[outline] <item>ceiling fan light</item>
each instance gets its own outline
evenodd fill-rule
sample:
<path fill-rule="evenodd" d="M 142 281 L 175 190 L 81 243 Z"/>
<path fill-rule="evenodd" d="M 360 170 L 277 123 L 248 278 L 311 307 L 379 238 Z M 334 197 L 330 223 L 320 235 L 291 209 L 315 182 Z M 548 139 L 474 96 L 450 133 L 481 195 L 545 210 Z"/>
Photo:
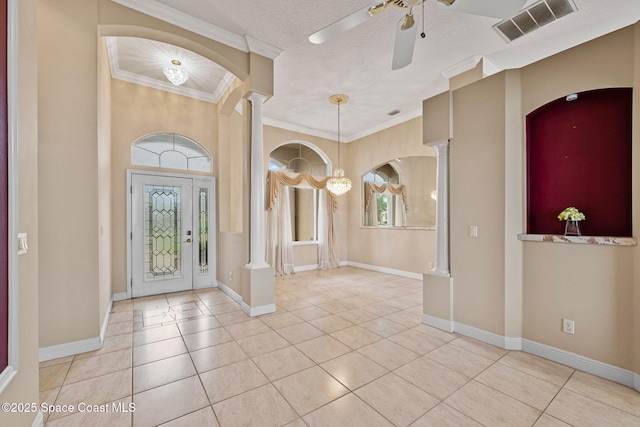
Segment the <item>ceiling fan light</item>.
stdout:
<path fill-rule="evenodd" d="M 164 74 L 170 82 L 176 86 L 178 86 L 186 82 L 189 77 L 188 73 L 179 60 L 175 59 L 171 61 L 171 64 L 164 68 L 163 71 Z"/>
<path fill-rule="evenodd" d="M 370 16 L 373 16 L 385 9 L 387 5 L 387 1 L 380 1 L 373 4 L 369 7 L 368 12 Z"/>
<path fill-rule="evenodd" d="M 401 27 L 403 31 L 408 30 L 406 29 L 412 28 L 415 23 L 415 21 L 413 15 L 410 13 L 405 16 L 404 21 Z"/>

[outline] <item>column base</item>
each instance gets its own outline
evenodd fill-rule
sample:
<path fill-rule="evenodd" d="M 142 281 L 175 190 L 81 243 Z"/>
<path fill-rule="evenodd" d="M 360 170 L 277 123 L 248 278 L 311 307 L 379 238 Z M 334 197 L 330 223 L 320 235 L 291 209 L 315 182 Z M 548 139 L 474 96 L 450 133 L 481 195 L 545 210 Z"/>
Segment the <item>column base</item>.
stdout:
<path fill-rule="evenodd" d="M 266 263 L 266 267 L 260 267 L 248 265 L 243 268 L 242 273 L 242 310 L 248 315 L 252 317 L 275 312 L 276 308 L 274 298 L 274 269 Z"/>

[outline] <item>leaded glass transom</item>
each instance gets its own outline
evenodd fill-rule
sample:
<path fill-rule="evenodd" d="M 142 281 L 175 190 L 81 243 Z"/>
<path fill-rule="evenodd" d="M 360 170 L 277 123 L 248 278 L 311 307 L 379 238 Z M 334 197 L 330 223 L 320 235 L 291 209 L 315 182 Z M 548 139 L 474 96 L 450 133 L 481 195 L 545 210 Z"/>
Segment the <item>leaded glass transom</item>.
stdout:
<path fill-rule="evenodd" d="M 145 276 L 147 280 L 181 277 L 181 187 L 154 185 L 145 185 L 145 223 L 144 238 L 146 243 L 145 248 Z"/>
<path fill-rule="evenodd" d="M 131 147 L 131 161 L 133 165 L 151 166 L 152 167 L 176 169 L 205 172 L 211 172 L 211 157 L 207 150 L 195 141 L 182 135 L 171 133 L 155 133 L 141 138 L 134 142 Z"/>

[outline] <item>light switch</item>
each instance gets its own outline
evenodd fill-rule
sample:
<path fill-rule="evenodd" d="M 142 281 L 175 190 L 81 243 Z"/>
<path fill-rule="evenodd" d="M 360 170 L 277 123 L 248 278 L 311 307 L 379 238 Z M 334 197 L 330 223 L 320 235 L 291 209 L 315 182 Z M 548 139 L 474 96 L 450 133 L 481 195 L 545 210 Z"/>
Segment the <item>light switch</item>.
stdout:
<path fill-rule="evenodd" d="M 18 255 L 26 254 L 28 250 L 27 239 L 27 233 L 18 233 Z"/>
<path fill-rule="evenodd" d="M 469 236 L 475 238 L 479 237 L 478 236 L 478 226 L 474 225 L 471 225 L 469 229 Z"/>

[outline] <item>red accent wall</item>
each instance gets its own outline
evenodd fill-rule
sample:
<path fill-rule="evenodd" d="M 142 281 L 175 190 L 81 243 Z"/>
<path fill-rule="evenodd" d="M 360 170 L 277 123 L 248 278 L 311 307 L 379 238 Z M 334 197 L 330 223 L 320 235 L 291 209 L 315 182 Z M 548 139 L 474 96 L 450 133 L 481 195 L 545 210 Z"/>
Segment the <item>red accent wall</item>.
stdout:
<path fill-rule="evenodd" d="M 564 234 L 564 223 L 556 218 L 565 207 L 573 206 L 585 214 L 587 220 L 580 222 L 581 234 L 593 236 L 632 236 L 631 193 L 631 134 L 632 88 L 616 88 L 581 92 L 577 100 L 569 102 L 563 97 L 548 104 L 527 115 L 527 234 Z"/>
<path fill-rule="evenodd" d="M 8 171 L 7 94 L 7 0 L 0 0 L 0 373 L 8 364 Z"/>

